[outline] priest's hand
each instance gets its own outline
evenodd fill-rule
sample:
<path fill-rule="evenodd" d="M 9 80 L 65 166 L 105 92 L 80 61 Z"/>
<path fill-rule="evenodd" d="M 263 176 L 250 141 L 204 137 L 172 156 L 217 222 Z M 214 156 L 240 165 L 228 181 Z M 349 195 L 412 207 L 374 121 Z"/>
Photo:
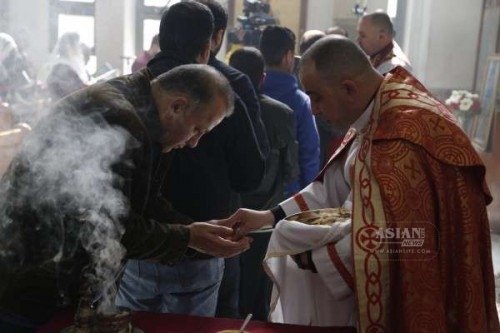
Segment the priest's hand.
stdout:
<path fill-rule="evenodd" d="M 312 254 L 311 250 L 305 252 L 294 255 L 291 255 L 291 257 L 300 269 L 309 270 L 310 270 L 314 273 L 318 273 L 315 265 L 312 259 Z"/>
<path fill-rule="evenodd" d="M 243 237 L 237 240 L 233 240 L 231 239 L 234 234 L 234 232 L 232 228 L 208 222 L 196 222 L 189 225 L 190 235 L 188 246 L 193 249 L 213 256 L 225 258 L 237 255 L 249 249 L 250 248 L 251 238 L 247 237 Z"/>
<path fill-rule="evenodd" d="M 237 240 L 245 236 L 248 232 L 268 227 L 272 227 L 275 221 L 274 216 L 269 210 L 264 211 L 260 211 L 247 209 L 242 208 L 235 212 L 232 216 L 227 219 L 217 221 L 218 225 L 229 227 L 234 230 L 234 234 L 232 238 L 233 239 Z"/>

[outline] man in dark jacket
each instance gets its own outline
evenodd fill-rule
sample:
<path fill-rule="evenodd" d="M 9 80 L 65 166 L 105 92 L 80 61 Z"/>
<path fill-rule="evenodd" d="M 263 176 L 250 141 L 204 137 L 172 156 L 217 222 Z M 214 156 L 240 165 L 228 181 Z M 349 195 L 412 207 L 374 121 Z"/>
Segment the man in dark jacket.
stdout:
<path fill-rule="evenodd" d="M 220 71 L 229 81 L 234 91 L 242 103 L 239 107 L 247 110 L 254 126 L 255 133 L 264 157 L 268 157 L 270 149 L 266 130 L 262 120 L 259 100 L 250 79 L 243 73 L 217 59 L 216 56 L 221 48 L 227 26 L 228 18 L 227 12 L 221 4 L 215 0 L 198 0 L 198 2 L 205 4 L 210 10 L 214 17 L 214 30 L 211 41 L 211 52 L 208 64 Z M 239 282 L 240 275 L 239 258 L 236 257 L 225 259 L 224 274 L 219 291 L 217 305 L 216 315 L 219 317 L 225 317 L 236 318 L 240 317 L 239 310 L 239 293 L 240 289 Z M 230 187 L 222 184 L 215 187 L 220 191 L 226 193 L 232 193 L 229 208 L 227 205 L 228 212 L 232 212 L 241 206 L 241 200 L 238 194 L 233 192 Z M 204 208 L 200 212 L 204 217 L 211 218 L 218 218 L 219 213 L 208 208 Z M 214 203 L 213 207 L 225 207 L 223 202 Z M 251 185 L 254 190 L 262 181 L 261 180 Z M 209 200 L 214 197 L 207 192 L 205 200 Z M 192 193 L 186 192 L 187 195 L 192 196 Z M 238 100 L 235 107 L 238 108 Z"/>
<path fill-rule="evenodd" d="M 261 106 L 262 116 L 270 143 L 270 153 L 266 161 L 266 173 L 257 190 L 242 194 L 242 204 L 244 208 L 259 209 L 270 209 L 285 199 L 285 184 L 298 176 L 298 149 L 295 137 L 295 120 L 293 111 L 287 105 L 269 97 L 261 92 L 261 86 L 265 78 L 263 57 L 259 50 L 253 47 L 242 47 L 231 54 L 229 64 L 248 75 L 259 94 L 259 101 Z M 253 313 L 253 318 L 264 321 L 268 319 L 272 283 L 263 270 L 262 264 L 272 230 L 268 232 L 263 232 L 252 235 L 253 241 L 251 249 L 240 255 L 241 274 L 240 281 L 240 314 Z"/>
<path fill-rule="evenodd" d="M 166 180 L 165 193 L 176 209 L 195 220 L 208 220 L 227 216 L 237 208 L 238 197 L 233 192 L 250 190 L 257 187 L 264 173 L 265 163 L 253 128 L 263 126 L 257 113 L 251 118 L 240 98 L 236 97 L 234 114 L 225 120 L 213 131 L 207 135 L 196 149 L 180 149 L 172 160 Z M 117 304 L 136 310 L 162 312 L 171 312 L 195 315 L 213 316 L 223 269 L 223 261 L 219 259 L 192 257 L 188 255 L 173 267 L 142 261 L 129 261 L 120 286 Z M 164 14 L 160 23 L 159 40 L 161 51 L 149 62 L 148 67 L 155 76 L 185 63 L 207 63 L 210 55 L 210 41 L 212 36 L 214 21 L 211 11 L 200 2 L 187 1 L 174 4 Z M 259 142 L 265 142 L 265 137 Z"/>
<path fill-rule="evenodd" d="M 67 304 L 81 284 L 78 278 L 86 265 L 85 283 L 91 284 L 98 304 L 113 307 L 113 299 L 108 299 L 108 287 L 113 284 L 123 258 L 147 259 L 166 264 L 175 264 L 190 248 L 223 257 L 237 254 L 249 247 L 248 240 L 234 242 L 224 239 L 233 233 L 232 229 L 210 223 L 196 222 L 176 212 L 160 193 L 173 149 L 196 146 L 201 136 L 211 130 L 233 111 L 233 95 L 227 80 L 211 67 L 204 65 L 188 65 L 180 67 L 154 79 L 147 69 L 84 89 L 60 101 L 49 116 L 43 119 L 26 139 L 24 146 L 0 182 L 0 279 L 0 332 L 12 331 L 19 326 L 33 329 L 51 317 L 58 302 Z"/>

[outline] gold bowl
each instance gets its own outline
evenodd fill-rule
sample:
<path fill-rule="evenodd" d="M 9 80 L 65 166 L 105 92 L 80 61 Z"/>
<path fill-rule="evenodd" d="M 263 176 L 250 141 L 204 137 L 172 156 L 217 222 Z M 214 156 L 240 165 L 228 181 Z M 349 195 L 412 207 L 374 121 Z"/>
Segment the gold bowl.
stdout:
<path fill-rule="evenodd" d="M 286 217 L 285 220 L 299 222 L 310 225 L 330 225 L 336 222 L 344 222 L 351 218 L 351 211 L 347 209 L 343 208 L 328 208 L 324 209 L 320 209 L 312 210 L 305 211 L 291 215 Z"/>

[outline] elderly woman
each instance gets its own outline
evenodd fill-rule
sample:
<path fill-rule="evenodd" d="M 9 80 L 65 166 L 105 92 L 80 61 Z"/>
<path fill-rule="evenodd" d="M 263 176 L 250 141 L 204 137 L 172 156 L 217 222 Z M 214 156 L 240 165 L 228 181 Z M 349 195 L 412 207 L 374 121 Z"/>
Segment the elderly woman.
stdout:
<path fill-rule="evenodd" d="M 46 83 L 50 97 L 55 101 L 75 91 L 87 86 L 90 82 L 90 77 L 86 69 L 86 63 L 84 53 L 84 44 L 81 43 L 79 34 L 74 32 L 69 32 L 62 35 L 59 39 L 52 53 L 52 59 L 48 65 Z"/>

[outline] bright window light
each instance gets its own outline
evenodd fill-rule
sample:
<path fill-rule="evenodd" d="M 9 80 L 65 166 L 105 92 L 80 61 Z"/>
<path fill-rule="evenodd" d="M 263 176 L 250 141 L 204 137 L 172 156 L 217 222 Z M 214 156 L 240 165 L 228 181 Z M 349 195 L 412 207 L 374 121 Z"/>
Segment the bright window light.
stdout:
<path fill-rule="evenodd" d="M 95 41 L 95 34 L 94 32 L 95 28 L 94 17 L 88 16 L 72 15 L 60 14 L 58 17 L 58 38 L 67 32 L 77 32 L 80 36 L 80 41 L 90 47 L 94 47 Z"/>
<path fill-rule="evenodd" d="M 94 0 L 61 0 L 59 1 L 72 2 L 78 2 L 89 3 L 93 3 L 96 1 Z"/>
<path fill-rule="evenodd" d="M 147 6 L 160 7 L 164 7 L 167 5 L 169 6 L 179 2 L 182 0 L 144 0 L 144 5 Z"/>
<path fill-rule="evenodd" d="M 388 0 L 387 11 L 387 13 L 391 18 L 395 18 L 397 14 L 397 10 L 398 0 Z"/>
<path fill-rule="evenodd" d="M 143 27 L 143 50 L 148 50 L 150 47 L 153 36 L 159 33 L 159 30 L 160 20 L 146 19 L 142 22 L 144 22 Z"/>
<path fill-rule="evenodd" d="M 94 17 L 90 16 L 69 15 L 61 14 L 58 17 L 58 38 L 62 36 L 65 32 L 77 32 L 80 36 L 80 41 L 88 46 L 88 47 L 93 48 L 95 44 L 95 36 L 94 29 L 95 25 L 94 21 Z M 96 57 L 93 55 L 91 55 L 87 67 L 88 72 L 92 74 L 96 71 Z"/>

